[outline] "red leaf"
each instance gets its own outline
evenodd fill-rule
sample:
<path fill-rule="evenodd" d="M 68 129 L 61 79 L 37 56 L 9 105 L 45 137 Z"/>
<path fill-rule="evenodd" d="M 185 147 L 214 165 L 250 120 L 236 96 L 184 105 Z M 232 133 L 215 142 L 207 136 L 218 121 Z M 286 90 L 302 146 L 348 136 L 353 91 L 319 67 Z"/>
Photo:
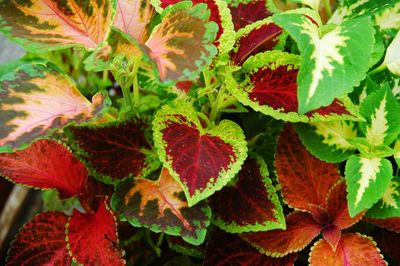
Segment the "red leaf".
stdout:
<path fill-rule="evenodd" d="M 265 163 L 255 158 L 248 158 L 243 165 L 241 170 L 238 175 L 238 180 L 235 185 L 225 187 L 214 195 L 209 200 L 213 214 L 217 224 L 226 231 L 233 232 L 264 231 L 271 229 L 282 228 L 284 225 L 283 214 L 280 204 L 270 180 L 267 175 L 268 173 Z"/>
<path fill-rule="evenodd" d="M 352 265 L 356 266 L 369 265 L 380 266 L 386 265 L 374 242 L 370 238 L 357 234 L 346 234 L 341 237 L 335 252 L 326 241 L 322 239 L 315 244 L 310 254 L 310 265 L 315 266 L 347 266 Z"/>
<path fill-rule="evenodd" d="M 7 266 L 36 265 L 71 265 L 72 261 L 69 255 L 66 247 L 67 243 L 65 240 L 65 225 L 68 219 L 68 216 L 60 212 L 46 212 L 40 214 L 23 226 L 21 230 L 17 235 L 8 253 Z"/>
<path fill-rule="evenodd" d="M 271 22 L 263 25 L 252 30 L 250 32 L 239 37 L 235 44 L 236 49 L 230 54 L 232 62 L 237 65 L 242 65 L 246 60 L 246 59 L 252 55 L 272 49 L 279 41 L 278 40 L 279 35 L 283 32 L 282 28 Z M 289 86 L 294 86 L 291 83 L 291 77 L 292 76 L 288 75 L 284 78 L 290 79 L 286 82 L 289 82 Z M 258 78 L 264 74 L 262 73 L 256 77 Z M 277 80 L 276 76 L 275 79 L 271 83 Z M 282 88 L 286 89 L 286 86 Z M 296 72 L 296 77 L 297 75 L 297 69 Z M 269 73 L 264 73 L 267 75 Z"/>
<path fill-rule="evenodd" d="M 360 213 L 354 217 L 352 217 L 349 215 L 347 198 L 346 185 L 344 181 L 340 181 L 328 192 L 326 206 L 330 219 L 330 223 L 337 226 L 339 230 L 345 229 L 351 226 L 357 222 L 361 219 L 365 212 Z"/>
<path fill-rule="evenodd" d="M 367 217 L 363 219 L 366 220 L 366 221 L 388 230 L 393 231 L 397 233 L 400 233 L 400 217 L 396 217 L 384 219 L 380 219 L 368 218 Z"/>
<path fill-rule="evenodd" d="M 151 150 L 151 147 L 145 136 L 145 132 L 147 125 L 142 121 L 131 121 L 126 123 L 112 123 L 107 125 L 93 126 L 70 127 L 69 130 L 72 134 L 73 142 L 83 151 L 82 154 L 89 165 L 98 175 L 107 177 L 113 179 L 122 179 L 129 176 L 135 177 L 142 175 L 145 170 L 150 167 L 150 161 L 145 154 L 145 150 Z"/>
<path fill-rule="evenodd" d="M 233 22 L 235 31 L 237 31 L 241 28 L 245 27 L 245 26 L 257 21 L 268 17 L 273 14 L 266 8 L 266 2 L 270 1 L 272 0 L 253 0 L 251 1 L 247 1 L 244 3 L 240 3 L 236 6 L 232 5 L 233 4 L 228 5 L 231 12 Z"/>
<path fill-rule="evenodd" d="M 241 234 L 241 237 L 253 246 L 258 248 L 262 252 L 275 257 L 285 256 L 287 254 L 303 250 L 321 231 L 323 227 L 317 223 L 309 213 L 296 211 L 286 216 L 286 230 L 274 230 L 263 232 L 258 232 Z"/>
<path fill-rule="evenodd" d="M 74 258 L 80 263 L 87 265 L 124 265 L 125 263 L 122 257 L 122 251 L 118 246 L 118 238 L 115 217 L 109 209 L 108 210 L 105 200 L 100 202 L 96 213 L 92 214 L 85 214 L 74 210 L 66 227 L 67 235 L 68 248 Z"/>
<path fill-rule="evenodd" d="M 323 233 L 323 237 L 329 244 L 333 250 L 336 250 L 339 240 L 340 242 L 341 237 L 341 233 L 340 229 L 336 226 L 334 225 L 329 226 L 325 227 L 322 233 Z"/>
<path fill-rule="evenodd" d="M 280 136 L 278 142 L 275 164 L 278 178 L 281 185 L 283 195 L 287 203 L 294 208 L 312 212 L 312 205 L 325 206 L 326 196 L 331 188 L 340 178 L 336 165 L 321 161 L 309 153 L 300 141 L 295 131 L 290 126 L 286 126 Z"/>
<path fill-rule="evenodd" d="M 222 231 L 216 231 L 211 237 L 208 243 L 203 266 L 220 266 L 227 265 L 246 266 L 250 265 L 265 266 L 292 266 L 297 257 L 295 253 L 282 258 L 271 258 L 259 252 L 254 248 L 234 234 L 223 233 Z"/>
<path fill-rule="evenodd" d="M 17 151 L 13 153 L 0 153 L 0 174 L 16 183 L 43 189 L 57 189 L 62 198 L 67 198 L 84 192 L 87 178 L 87 171 L 83 164 L 78 160 L 74 156 L 67 148 L 55 141 L 43 139 L 35 142 L 29 147 L 23 150 Z"/>
<path fill-rule="evenodd" d="M 400 244 L 400 234 L 384 229 L 380 229 L 379 228 L 378 233 L 375 237 L 374 235 L 374 239 L 378 244 L 379 248 L 384 252 L 384 254 L 389 256 L 395 261 L 399 262 L 400 260 L 400 250 L 398 244 L 399 242 Z"/>

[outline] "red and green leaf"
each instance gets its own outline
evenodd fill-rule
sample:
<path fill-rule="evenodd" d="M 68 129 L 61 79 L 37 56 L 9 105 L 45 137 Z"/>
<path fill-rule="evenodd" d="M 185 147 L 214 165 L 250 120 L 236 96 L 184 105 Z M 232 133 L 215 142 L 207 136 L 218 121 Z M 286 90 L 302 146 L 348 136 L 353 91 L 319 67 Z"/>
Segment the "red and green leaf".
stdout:
<path fill-rule="evenodd" d="M 288 34 L 283 34 L 283 29 L 273 23 L 271 19 L 265 19 L 252 24 L 241 30 L 237 34 L 237 36 L 233 51 L 229 54 L 232 61 L 235 65 L 241 65 L 252 55 L 262 52 L 276 48 L 284 46 L 284 41 L 287 35 Z"/>
<path fill-rule="evenodd" d="M 245 240 L 255 247 L 261 252 L 274 257 L 281 257 L 291 253 L 303 250 L 322 230 L 324 227 L 316 222 L 310 213 L 296 211 L 286 216 L 286 230 L 280 230 L 282 229 L 261 232 L 246 233 L 239 235 Z"/>
<path fill-rule="evenodd" d="M 71 141 L 75 146 L 79 154 L 86 162 L 93 175 L 105 182 L 108 183 L 128 177 L 141 177 L 145 176 L 155 168 L 157 168 L 159 164 L 149 155 L 152 148 L 145 134 L 149 129 L 145 122 L 138 120 L 132 120 L 130 121 L 89 126 L 69 127 L 68 130 Z"/>
<path fill-rule="evenodd" d="M 65 227 L 66 233 L 67 247 L 70 254 L 78 263 L 88 265 L 125 265 L 124 259 L 122 258 L 123 254 L 122 250 L 119 248 L 117 230 L 115 218 L 112 212 L 107 205 L 106 200 L 101 200 L 98 204 L 98 208 L 96 212 L 92 214 L 84 213 L 74 210 Z"/>
<path fill-rule="evenodd" d="M 148 39 L 150 23 L 152 18 L 155 13 L 155 8 L 151 5 L 150 1 L 144 0 L 117 0 L 117 11 L 116 18 L 113 26 L 128 34 L 135 38 L 138 42 L 143 43 Z"/>
<path fill-rule="evenodd" d="M 59 72 L 53 67 L 38 63 L 33 63 L 21 66 L 15 72 L 4 75 L 0 78 L 0 123 L 2 126 L 0 129 L 0 150 L 7 150 L 7 147 L 17 148 L 24 144 L 28 143 L 54 129 L 60 128 L 71 122 L 81 123 L 92 118 L 100 112 L 104 104 L 104 96 L 101 94 L 96 94 L 93 99 L 93 103 L 87 100 L 78 90 L 71 79 Z"/>
<path fill-rule="evenodd" d="M 69 0 L 61 1 L 39 0 L 28 0 L 26 1 L 4 1 L 0 2 L 0 29 L 4 34 L 23 46 L 24 48 L 33 52 L 37 52 L 37 49 L 48 50 L 64 48 L 78 45 L 83 47 L 92 49 L 102 42 L 106 39 L 114 16 L 114 5 L 112 0 L 93 0 L 81 1 Z"/>
<path fill-rule="evenodd" d="M 145 226 L 156 232 L 162 232 L 180 237 L 192 244 L 197 245 L 201 244 L 204 240 L 211 213 L 209 206 L 205 202 L 200 203 L 193 207 L 189 208 L 182 189 L 178 183 L 171 176 L 166 168 L 162 168 L 160 178 L 156 181 L 140 178 L 134 180 L 130 179 L 126 179 L 117 185 L 115 194 L 112 199 L 113 208 L 118 212 L 134 226 Z"/>
<path fill-rule="evenodd" d="M 84 193 L 86 189 L 87 171 L 83 164 L 64 146 L 55 141 L 43 139 L 35 142 L 29 147 L 23 150 L 17 151 L 13 153 L 0 153 L 0 175 L 4 176 L 15 183 L 42 189 L 57 189 L 62 198 L 67 198 Z"/>
<path fill-rule="evenodd" d="M 238 1 L 232 1 L 228 6 L 231 12 L 233 22 L 235 31 L 237 31 L 242 28 L 257 21 L 262 20 L 272 15 L 272 10 L 268 9 L 267 5 L 273 4 L 273 1 L 269 0 L 253 0 L 249 1 L 244 1 L 246 2 Z"/>
<path fill-rule="evenodd" d="M 217 25 L 213 22 L 207 22 L 209 18 L 209 13 L 206 5 L 200 4 L 192 6 L 191 2 L 185 1 L 168 7 L 163 11 L 161 23 L 155 27 L 146 43 L 142 47 L 158 71 L 157 73 L 161 81 L 167 83 L 179 81 L 194 80 L 198 77 L 199 72 L 210 63 L 212 58 L 217 52 L 216 47 L 211 43 L 214 41 L 217 30 Z"/>
<path fill-rule="evenodd" d="M 321 239 L 314 245 L 311 252 L 309 261 L 311 266 L 330 266 L 363 265 L 371 265 L 384 266 L 386 263 L 376 246 L 376 243 L 372 241 L 369 237 L 363 236 L 359 234 L 346 234 L 341 237 L 335 252 L 325 240 Z"/>
<path fill-rule="evenodd" d="M 313 212 L 313 206 L 319 206 L 324 207 L 326 203 L 326 197 L 332 186 L 339 181 L 340 177 L 339 171 L 335 165 L 321 161 L 309 153 L 301 143 L 296 133 L 292 127 L 286 126 L 279 137 L 275 162 L 276 171 L 285 201 L 293 208 Z"/>
<path fill-rule="evenodd" d="M 337 99 L 329 106 L 320 108 L 302 115 L 297 113 L 298 107 L 298 91 L 297 78 L 300 60 L 299 56 L 279 51 L 269 51 L 258 54 L 248 59 L 243 65 L 243 82 L 239 85 L 233 80 L 229 88 L 233 95 L 243 104 L 249 106 L 255 110 L 267 115 L 273 116 L 276 119 L 280 119 L 293 122 L 324 121 L 331 121 L 345 119 L 356 120 L 354 107 L 348 99 L 339 100 Z"/>
<path fill-rule="evenodd" d="M 400 233 L 400 217 L 394 217 L 385 219 L 381 219 L 367 218 L 367 217 L 363 219 L 366 220 L 368 222 L 378 226 L 397 233 Z"/>
<path fill-rule="evenodd" d="M 158 150 L 159 157 L 174 179 L 182 186 L 190 207 L 191 206 L 213 194 L 227 184 L 239 171 L 247 155 L 247 147 L 244 134 L 242 130 L 236 123 L 226 120 L 221 121 L 219 125 L 204 129 L 196 112 L 190 103 L 182 101 L 175 101 L 170 104 L 165 106 L 157 113 L 153 122 L 154 137 L 155 145 Z"/>
<path fill-rule="evenodd" d="M 8 253 L 7 262 L 7 266 L 36 265 L 71 265 L 72 260 L 67 250 L 67 243 L 65 239 L 65 225 L 68 219 L 68 216 L 60 212 L 45 212 L 38 215 L 22 227 L 12 244 Z"/>
<path fill-rule="evenodd" d="M 233 185 L 229 185 L 225 187 L 220 191 L 210 197 L 209 201 L 212 208 L 214 223 L 226 231 L 233 233 L 238 232 L 263 231 L 275 229 L 285 229 L 285 224 L 283 211 L 275 190 L 269 177 L 267 167 L 264 161 L 259 157 L 251 157 L 246 160 L 241 170 L 238 174 L 238 181 Z"/>
<path fill-rule="evenodd" d="M 256 265 L 263 266 L 293 266 L 294 262 L 297 258 L 297 254 L 291 254 L 282 258 L 273 258 L 261 253 L 250 245 L 241 239 L 238 235 L 225 233 L 221 231 L 216 231 L 211 237 L 207 246 L 204 263 L 203 265 L 208 266 L 239 265 L 238 266 Z"/>

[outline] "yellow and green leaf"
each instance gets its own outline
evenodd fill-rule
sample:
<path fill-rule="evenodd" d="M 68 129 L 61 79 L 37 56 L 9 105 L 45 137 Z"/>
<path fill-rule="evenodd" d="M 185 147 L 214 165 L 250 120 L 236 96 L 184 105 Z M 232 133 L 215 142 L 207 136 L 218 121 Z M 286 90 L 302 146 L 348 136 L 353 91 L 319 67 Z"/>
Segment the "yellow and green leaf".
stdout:
<path fill-rule="evenodd" d="M 302 59 L 297 80 L 298 84 L 298 90 L 299 112 L 303 114 L 322 106 L 326 106 L 332 103 L 334 99 L 352 91 L 354 86 L 358 85 L 365 76 L 370 64 L 374 45 L 374 31 L 370 19 L 367 17 L 350 20 L 343 23 L 332 30 L 324 34 L 317 23 L 309 16 L 289 11 L 284 13 L 275 14 L 272 19 L 277 24 L 285 29 L 296 41 L 301 52 Z"/>
<path fill-rule="evenodd" d="M 10 0 L 0 0 L 0 31 L 29 51 L 35 52 L 39 49 L 44 50 L 51 50 L 64 48 L 74 46 L 82 46 L 89 49 L 93 49 L 107 38 L 113 20 L 114 12 L 114 1 L 110 0 L 86 0 L 82 1 L 70 0 L 61 1 L 41 0 L 28 0 L 24 1 Z"/>
<path fill-rule="evenodd" d="M 61 128 L 70 122 L 74 122 L 78 123 L 86 121 L 92 118 L 101 111 L 105 103 L 103 98 L 105 97 L 102 93 L 96 94 L 91 102 L 82 95 L 75 86 L 72 80 L 65 75 L 61 73 L 52 65 L 47 66 L 40 63 L 33 63 L 23 65 L 13 72 L 3 75 L 0 79 L 0 124 L 2 125 L 0 129 L 0 144 L 2 151 L 18 148 L 25 144 L 31 143 L 35 139 L 44 135 L 53 129 Z"/>
<path fill-rule="evenodd" d="M 389 186 L 384 193 L 381 200 L 380 200 L 367 212 L 367 216 L 373 218 L 379 219 L 383 219 L 400 216 L 400 177 L 395 176 L 391 181 Z"/>
<path fill-rule="evenodd" d="M 383 197 L 385 192 L 388 188 L 393 175 L 392 166 L 389 160 L 382 158 L 370 158 L 360 157 L 356 155 L 351 155 L 346 164 L 345 177 L 347 185 L 349 212 L 352 217 L 353 217 L 362 211 L 371 207 Z"/>

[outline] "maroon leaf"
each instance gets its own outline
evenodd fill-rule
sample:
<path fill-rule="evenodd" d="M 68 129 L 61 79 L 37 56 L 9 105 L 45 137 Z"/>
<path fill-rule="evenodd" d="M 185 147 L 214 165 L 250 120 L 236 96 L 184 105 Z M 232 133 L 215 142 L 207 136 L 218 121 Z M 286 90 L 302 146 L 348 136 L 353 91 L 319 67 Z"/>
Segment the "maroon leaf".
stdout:
<path fill-rule="evenodd" d="M 16 183 L 43 189 L 57 189 L 62 198 L 67 198 L 84 192 L 87 178 L 87 171 L 83 164 L 78 160 L 74 156 L 67 148 L 55 141 L 43 139 L 35 142 L 29 147 L 23 150 L 17 151 L 13 153 L 0 153 L 0 174 Z"/>
<path fill-rule="evenodd" d="M 29 222 L 23 226 L 21 230 L 17 235 L 8 253 L 7 266 L 35 265 L 71 265 L 72 261 L 69 255 L 66 247 L 67 243 L 65 240 L 65 225 L 68 219 L 68 216 L 60 212 L 44 212 L 35 217 Z"/>
<path fill-rule="evenodd" d="M 273 1 L 271 0 L 253 0 L 251 1 L 247 1 L 243 3 L 239 2 L 236 6 L 232 3 L 228 5 L 231 12 L 233 22 L 235 31 L 237 31 L 245 26 L 257 21 L 268 17 L 273 14 L 268 10 L 266 6 L 268 1 Z"/>
<path fill-rule="evenodd" d="M 313 211 L 313 205 L 320 206 L 325 206 L 327 194 L 331 188 L 340 178 L 338 170 L 335 165 L 321 161 L 309 153 L 300 141 L 296 133 L 291 126 L 286 126 L 280 136 L 278 142 L 275 164 L 278 178 L 281 185 L 283 195 L 287 203 L 294 208 L 309 211 Z"/>
<path fill-rule="evenodd" d="M 309 213 L 296 211 L 286 216 L 286 230 L 274 230 L 263 232 L 258 232 L 241 234 L 241 237 L 253 246 L 258 248 L 260 252 L 277 257 L 285 256 L 289 253 L 300 251 L 306 247 L 321 231 L 323 227 L 315 221 Z"/>
<path fill-rule="evenodd" d="M 378 233 L 375 237 L 374 235 L 374 240 L 377 242 L 378 246 L 385 254 L 386 255 L 390 256 L 393 260 L 399 262 L 400 260 L 400 250 L 398 246 L 398 243 L 400 243 L 400 234 L 397 233 L 392 231 L 389 231 L 385 229 L 380 229 L 379 228 Z"/>
<path fill-rule="evenodd" d="M 145 136 L 145 131 L 147 126 L 144 122 L 140 121 L 132 121 L 124 123 L 117 123 L 105 124 L 97 126 L 92 126 L 70 127 L 69 130 L 72 134 L 72 142 L 77 145 L 84 160 L 88 162 L 89 168 L 94 170 L 94 175 L 111 179 L 122 179 L 129 176 L 135 177 L 144 175 L 151 166 L 151 160 L 146 156 L 145 152 L 152 149 Z"/>
<path fill-rule="evenodd" d="M 235 65 L 242 65 L 246 60 L 246 59 L 252 55 L 272 49 L 279 41 L 278 37 L 283 33 L 283 29 L 271 22 L 266 22 L 266 23 L 253 29 L 249 32 L 242 34 L 237 40 L 234 46 L 235 47 L 233 51 L 230 55 L 232 60 Z M 291 81 L 290 74 L 286 77 Z M 297 76 L 297 70 L 296 73 Z"/>
<path fill-rule="evenodd" d="M 224 266 L 228 265 L 243 266 L 251 265 L 268 266 L 292 266 L 297 257 L 295 253 L 282 258 L 271 258 L 261 253 L 244 241 L 238 236 L 234 234 L 223 233 L 222 231 L 216 231 L 211 237 L 206 250 L 204 266 Z"/>
<path fill-rule="evenodd" d="M 341 237 L 335 252 L 326 241 L 322 239 L 315 244 L 311 252 L 309 261 L 312 266 L 342 266 L 352 265 L 356 266 L 367 265 L 382 266 L 386 265 L 374 242 L 370 238 L 357 234 L 346 234 Z"/>
<path fill-rule="evenodd" d="M 87 265 L 124 265 L 125 263 L 122 257 L 122 251 L 118 245 L 118 238 L 115 218 L 111 211 L 109 210 L 105 200 L 104 200 L 99 203 L 97 211 L 93 214 L 85 214 L 74 210 L 66 226 L 67 234 L 68 249 L 70 253 L 78 262 Z"/>
<path fill-rule="evenodd" d="M 334 225 L 330 225 L 332 226 L 325 227 L 322 233 L 323 233 L 323 238 L 327 241 L 333 250 L 336 250 L 338 244 L 341 238 L 341 233 L 340 229 L 336 226 Z"/>
<path fill-rule="evenodd" d="M 231 232 L 265 231 L 271 229 L 284 228 L 284 218 L 282 209 L 280 205 L 279 200 L 268 176 L 267 167 L 262 159 L 248 158 L 243 165 L 241 170 L 238 175 L 238 180 L 235 185 L 225 187 L 210 198 L 209 200 L 216 224 L 226 231 Z"/>
<path fill-rule="evenodd" d="M 400 233 L 400 217 L 396 217 L 384 219 L 380 219 L 368 218 L 367 217 L 363 219 L 366 220 L 366 221 L 388 230 L 393 231 L 397 233 Z"/>

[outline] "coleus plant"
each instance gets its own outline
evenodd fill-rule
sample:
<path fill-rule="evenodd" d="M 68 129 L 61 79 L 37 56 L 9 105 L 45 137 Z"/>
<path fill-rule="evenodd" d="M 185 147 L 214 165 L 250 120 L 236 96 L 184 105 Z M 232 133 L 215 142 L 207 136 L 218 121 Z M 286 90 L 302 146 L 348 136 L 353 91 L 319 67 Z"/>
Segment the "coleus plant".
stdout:
<path fill-rule="evenodd" d="M 392 244 L 382 240 L 382 234 L 398 240 L 400 229 L 400 57 L 400 1 L 339 1 L 297 0 L 290 3 L 268 0 L 233 1 L 217 0 L 170 1 L 166 0 L 0 1 L 0 31 L 27 50 L 28 56 L 0 68 L 0 175 L 16 184 L 57 192 L 51 196 L 44 191 L 44 211 L 27 222 L 16 236 L 8 252 L 7 265 L 165 265 L 304 265 L 383 265 L 400 260 Z M 383 247 L 381 253 L 372 237 L 376 236 Z M 84 88 L 88 84 L 96 84 L 95 88 Z"/>

